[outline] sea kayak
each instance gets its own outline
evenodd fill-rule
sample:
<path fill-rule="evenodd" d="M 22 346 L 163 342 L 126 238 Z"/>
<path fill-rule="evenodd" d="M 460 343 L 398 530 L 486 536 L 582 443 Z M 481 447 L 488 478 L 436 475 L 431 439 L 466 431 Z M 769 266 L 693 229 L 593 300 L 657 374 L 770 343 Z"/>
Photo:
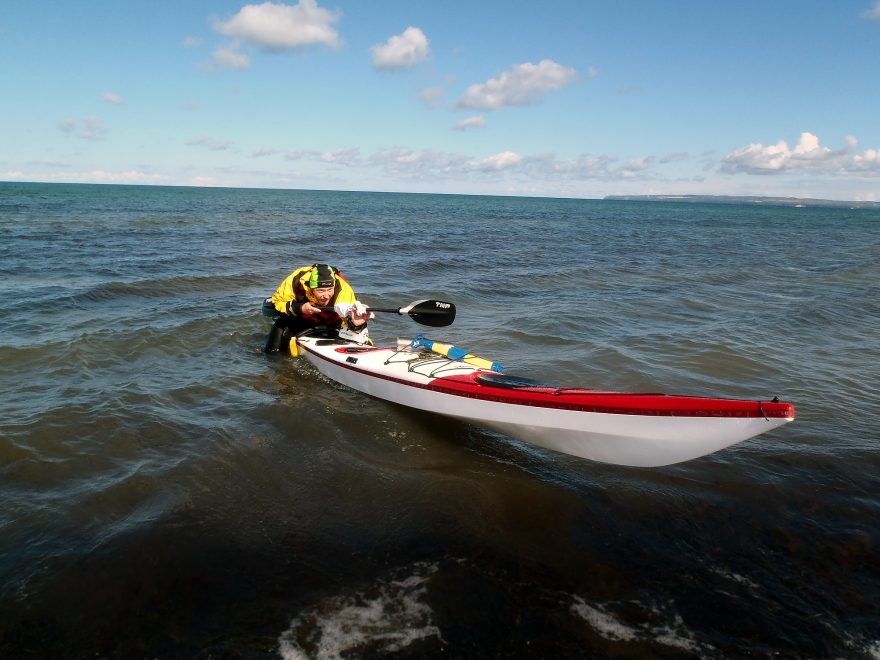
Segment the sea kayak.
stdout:
<path fill-rule="evenodd" d="M 658 467 L 702 457 L 788 423 L 795 418 L 795 408 L 790 402 L 726 399 L 673 395 L 626 393 L 577 388 L 560 388 L 502 374 L 500 366 L 441 344 L 439 350 L 428 350 L 425 341 L 398 341 L 397 346 L 379 347 L 359 345 L 342 340 L 305 335 L 296 339 L 298 349 L 325 377 L 368 395 L 406 406 L 456 418 L 544 448 L 595 461 L 634 467 Z"/>

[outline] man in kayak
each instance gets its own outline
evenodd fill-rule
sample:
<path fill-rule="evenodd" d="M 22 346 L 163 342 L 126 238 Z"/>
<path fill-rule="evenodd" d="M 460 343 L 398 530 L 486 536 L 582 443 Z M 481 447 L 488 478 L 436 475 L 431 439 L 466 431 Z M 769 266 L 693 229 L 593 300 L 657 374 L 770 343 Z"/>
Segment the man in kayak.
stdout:
<path fill-rule="evenodd" d="M 372 316 L 365 306 L 357 300 L 355 292 L 338 270 L 326 264 L 314 264 L 296 269 L 282 282 L 269 300 L 277 315 L 266 344 L 266 352 L 273 353 L 289 346 L 289 341 L 303 330 L 320 326 L 324 326 L 338 331 L 341 336 L 363 343 L 368 342 L 367 322 Z"/>

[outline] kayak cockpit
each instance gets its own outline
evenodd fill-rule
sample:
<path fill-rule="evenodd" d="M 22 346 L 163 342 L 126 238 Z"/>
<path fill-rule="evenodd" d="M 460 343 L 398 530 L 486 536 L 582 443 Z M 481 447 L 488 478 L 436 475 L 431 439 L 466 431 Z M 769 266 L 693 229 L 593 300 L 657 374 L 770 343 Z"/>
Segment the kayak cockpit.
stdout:
<path fill-rule="evenodd" d="M 534 389 L 557 389 L 551 385 L 527 378 L 496 373 L 494 372 L 481 372 L 474 377 L 474 381 L 482 385 L 507 389 L 521 389 L 525 388 Z"/>

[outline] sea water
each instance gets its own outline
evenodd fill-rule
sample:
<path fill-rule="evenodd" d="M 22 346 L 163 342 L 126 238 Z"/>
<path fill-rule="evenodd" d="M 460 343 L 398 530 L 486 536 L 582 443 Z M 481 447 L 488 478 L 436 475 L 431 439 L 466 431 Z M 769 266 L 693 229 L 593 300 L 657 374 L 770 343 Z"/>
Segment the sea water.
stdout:
<path fill-rule="evenodd" d="M 880 657 L 880 214 L 877 210 L 374 193 L 3 183 L 0 190 L 0 651 L 3 657 L 771 657 Z M 450 328 L 424 328 L 403 317 L 381 313 L 370 325 L 377 344 L 420 333 L 504 364 L 507 373 L 568 386 L 792 401 L 799 412 L 795 423 L 704 458 L 666 468 L 638 469 L 599 464 L 531 447 L 499 434 L 367 397 L 325 380 L 303 360 L 261 353 L 270 323 L 259 306 L 291 269 L 319 261 L 339 266 L 367 305 L 395 308 L 426 297 L 455 302 L 459 314 Z"/>

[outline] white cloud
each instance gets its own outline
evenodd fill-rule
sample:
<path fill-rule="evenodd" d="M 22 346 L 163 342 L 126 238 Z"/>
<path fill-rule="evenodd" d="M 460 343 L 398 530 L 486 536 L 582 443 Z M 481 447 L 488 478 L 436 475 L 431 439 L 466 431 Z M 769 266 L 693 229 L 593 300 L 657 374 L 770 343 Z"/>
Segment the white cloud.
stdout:
<path fill-rule="evenodd" d="M 864 13 L 865 18 L 872 20 L 880 21 L 880 0 L 875 0 L 875 1 L 872 7 Z"/>
<path fill-rule="evenodd" d="M 136 170 L 130 170 L 117 172 L 102 170 L 94 170 L 83 172 L 61 172 L 53 176 L 53 180 L 84 183 L 118 183 L 141 184 L 157 184 L 171 182 L 171 177 L 159 174 L 151 174 Z"/>
<path fill-rule="evenodd" d="M 268 2 L 257 5 L 246 5 L 228 21 L 215 21 L 213 29 L 225 35 L 236 37 L 271 51 L 283 51 L 300 49 L 313 44 L 323 44 L 335 48 L 339 42 L 339 36 L 332 26 L 339 16 L 339 12 L 332 12 L 318 6 L 316 0 L 301 0 L 297 5 Z"/>
<path fill-rule="evenodd" d="M 211 64 L 208 68 L 224 68 L 236 70 L 244 70 L 250 67 L 250 60 L 248 55 L 233 47 L 228 48 L 219 48 L 213 51 Z"/>
<path fill-rule="evenodd" d="M 521 163 L 523 159 L 517 153 L 510 151 L 505 151 L 476 162 L 470 166 L 474 169 L 485 171 L 498 171 L 508 169 Z"/>
<path fill-rule="evenodd" d="M 288 150 L 283 157 L 287 160 L 301 160 L 311 158 L 316 158 L 320 156 L 320 152 L 312 150 Z"/>
<path fill-rule="evenodd" d="M 428 149 L 417 152 L 405 149 L 384 149 L 376 152 L 369 157 L 369 162 L 383 169 L 386 176 L 399 176 L 410 179 L 430 179 L 440 177 L 454 176 L 464 171 L 468 159 L 463 155 L 443 153 Z"/>
<path fill-rule="evenodd" d="M 847 154 L 858 142 L 851 136 L 847 137 L 847 148 L 835 151 L 821 146 L 817 136 L 805 131 L 800 136 L 795 148 L 791 149 L 785 140 L 781 139 L 774 145 L 765 146 L 759 143 L 754 143 L 736 150 L 723 158 L 722 171 L 729 173 L 768 174 L 776 174 L 794 171 L 832 172 L 850 169 L 856 160 Z"/>
<path fill-rule="evenodd" d="M 538 157 L 530 159 L 533 173 L 539 178 L 555 179 L 560 178 L 571 180 L 618 180 L 623 176 L 618 169 L 612 168 L 617 159 L 609 156 L 595 156 L 583 155 L 577 158 L 559 161 L 552 157 Z"/>
<path fill-rule="evenodd" d="M 486 121 L 484 117 L 480 116 L 474 116 L 465 119 L 457 123 L 454 127 L 455 130 L 468 130 L 478 128 L 484 128 L 486 125 Z"/>
<path fill-rule="evenodd" d="M 509 106 L 527 106 L 539 103 L 548 92 L 559 90 L 574 81 L 577 76 L 575 69 L 563 66 L 551 60 L 543 60 L 538 64 L 526 63 L 515 66 L 495 79 L 491 79 L 485 83 L 470 86 L 458 102 L 458 107 L 485 110 L 494 110 Z"/>
<path fill-rule="evenodd" d="M 880 151 L 873 149 L 869 149 L 860 155 L 854 155 L 852 159 L 852 165 L 851 170 L 858 172 L 871 172 L 880 175 Z"/>
<path fill-rule="evenodd" d="M 100 170 L 96 170 L 86 175 L 91 179 L 98 182 L 127 183 L 141 183 L 150 182 L 154 183 L 168 180 L 169 177 L 157 174 L 149 174 L 135 170 L 130 170 L 122 172 L 111 172 Z"/>
<path fill-rule="evenodd" d="M 599 70 L 596 68 L 592 66 L 590 66 L 587 71 L 587 78 L 590 80 L 595 79 L 599 74 Z"/>
<path fill-rule="evenodd" d="M 25 175 L 20 171 L 8 171 L 4 172 L 0 172 L 0 180 L 24 179 Z"/>
<path fill-rule="evenodd" d="M 255 150 L 252 154 L 253 158 L 273 155 L 279 152 L 275 148 L 260 148 Z"/>
<path fill-rule="evenodd" d="M 81 122 L 71 118 L 67 118 L 59 122 L 59 127 L 64 133 L 73 134 L 82 139 L 93 141 L 102 139 L 107 132 L 102 120 L 96 117 L 88 117 Z"/>
<path fill-rule="evenodd" d="M 522 156 L 509 150 L 484 158 L 473 158 L 461 154 L 436 152 L 431 150 L 417 152 L 406 150 L 377 151 L 369 160 L 385 170 L 385 175 L 409 179 L 429 180 L 460 180 L 465 178 L 472 180 L 476 173 L 491 179 L 514 168 L 535 182 L 549 182 L 555 185 L 567 182 L 576 183 L 587 181 L 625 181 L 651 177 L 648 172 L 654 161 L 649 157 L 640 158 L 615 168 L 615 159 L 608 156 L 582 156 L 574 159 L 560 160 L 551 155 L 533 156 Z"/>
<path fill-rule="evenodd" d="M 356 148 L 332 152 L 325 152 L 319 155 L 319 159 L 323 162 L 335 164 L 350 167 L 361 166 L 360 150 Z"/>
<path fill-rule="evenodd" d="M 797 172 L 838 176 L 880 176 L 880 152 L 876 149 L 868 149 L 860 154 L 855 152 L 859 142 L 855 137 L 848 135 L 845 139 L 845 146 L 836 150 L 821 146 L 819 138 L 812 133 L 803 132 L 794 149 L 790 148 L 786 141 L 781 139 L 774 145 L 750 144 L 729 154 L 723 159 L 721 171 L 727 173 L 739 173 L 773 175 Z"/>
<path fill-rule="evenodd" d="M 828 152 L 831 150 L 829 149 L 819 147 L 819 140 L 817 136 L 808 132 L 802 133 L 796 146 L 794 153 L 800 155 L 816 154 L 818 152 Z"/>
<path fill-rule="evenodd" d="M 185 145 L 190 146 L 203 146 L 212 151 L 217 151 L 228 150 L 233 144 L 231 141 L 225 140 L 214 139 L 207 136 L 201 136 L 198 138 L 192 139 L 185 141 Z"/>
<path fill-rule="evenodd" d="M 414 67 L 428 56 L 429 50 L 429 42 L 422 30 L 416 27 L 409 27 L 401 34 L 390 37 L 385 44 L 372 47 L 373 67 L 379 70 L 400 70 Z"/>
<path fill-rule="evenodd" d="M 619 168 L 619 174 L 625 178 L 630 178 L 634 177 L 640 173 L 646 171 L 654 163 L 654 157 L 644 156 L 632 159 Z"/>
<path fill-rule="evenodd" d="M 202 45 L 203 41 L 200 37 L 193 36 L 189 36 L 184 39 L 182 43 L 185 48 L 197 48 Z"/>
<path fill-rule="evenodd" d="M 608 156 L 584 156 L 568 160 L 558 160 L 551 155 L 525 157 L 509 150 L 483 158 L 476 158 L 462 154 L 443 152 L 427 149 L 420 151 L 402 148 L 378 150 L 364 159 L 357 148 L 334 152 L 320 152 L 309 150 L 291 150 L 284 157 L 289 160 L 305 160 L 354 169 L 366 167 L 381 171 L 383 178 L 426 182 L 472 180 L 476 174 L 492 179 L 509 170 L 516 169 L 535 182 L 576 183 L 587 181 L 633 181 L 652 178 L 649 172 L 655 161 L 654 157 L 639 157 L 619 166 L 615 166 L 616 159 Z"/>
<path fill-rule="evenodd" d="M 106 102 L 111 104 L 120 105 L 124 103 L 122 98 L 118 95 L 114 93 L 110 92 L 103 92 L 100 97 Z"/>

